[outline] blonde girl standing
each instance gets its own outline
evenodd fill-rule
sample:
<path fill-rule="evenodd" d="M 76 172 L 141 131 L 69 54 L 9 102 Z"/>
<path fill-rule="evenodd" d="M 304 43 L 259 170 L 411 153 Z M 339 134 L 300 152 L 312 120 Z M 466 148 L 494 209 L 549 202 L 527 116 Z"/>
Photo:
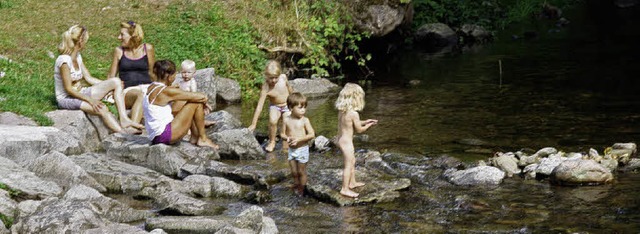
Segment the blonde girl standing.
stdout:
<path fill-rule="evenodd" d="M 343 184 L 340 193 L 345 196 L 355 198 L 359 195 L 351 189 L 366 185 L 361 182 L 357 182 L 355 176 L 355 152 L 353 142 L 354 131 L 357 133 L 362 133 L 378 122 L 378 120 L 372 119 L 361 121 L 358 111 L 361 111 L 365 105 L 364 99 L 365 95 L 364 91 L 359 85 L 352 83 L 347 83 L 340 92 L 335 104 L 336 109 L 339 111 L 338 118 L 338 145 L 344 157 Z"/>

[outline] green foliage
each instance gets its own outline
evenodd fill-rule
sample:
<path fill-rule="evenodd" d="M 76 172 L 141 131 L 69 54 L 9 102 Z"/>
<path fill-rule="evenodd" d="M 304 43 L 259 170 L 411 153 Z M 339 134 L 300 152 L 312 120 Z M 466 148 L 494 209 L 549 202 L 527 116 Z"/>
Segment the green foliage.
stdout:
<path fill-rule="evenodd" d="M 256 95 L 254 87 L 262 81 L 261 71 L 266 61 L 264 53 L 257 48 L 257 34 L 247 21 L 226 19 L 220 6 L 216 3 L 212 4 L 209 9 L 200 10 L 187 3 L 170 7 L 163 21 L 168 25 L 160 25 L 149 30 L 154 37 L 163 39 L 155 42 L 158 52 L 157 59 L 170 59 L 177 64 L 186 59 L 190 59 L 196 61 L 196 66 L 202 68 L 213 67 L 218 75 L 238 81 L 242 88 L 244 98 L 249 98 Z"/>
<path fill-rule="evenodd" d="M 341 69 L 341 60 L 355 60 L 359 66 L 365 66 L 367 61 L 371 59 L 371 55 L 369 54 L 362 56 L 359 52 L 358 42 L 369 36 L 356 30 L 347 8 L 342 3 L 331 1 L 322 1 L 308 1 L 306 5 L 302 5 L 301 9 L 306 12 L 309 16 L 301 19 L 298 24 L 299 28 L 304 34 L 301 39 L 306 41 L 307 51 L 304 57 L 297 62 L 302 65 L 309 65 L 315 73 L 321 76 L 328 76 L 330 71 L 335 71 Z"/>
<path fill-rule="evenodd" d="M 489 29 L 494 29 L 503 28 L 510 24 L 531 18 L 541 10 L 544 2 L 561 8 L 578 2 L 581 0 L 482 0 L 478 1 L 458 0 L 414 0 L 414 8 L 416 13 L 414 17 L 414 27 L 418 27 L 424 24 L 440 22 L 452 26 L 460 26 L 463 24 L 470 23 L 483 26 Z"/>
<path fill-rule="evenodd" d="M 0 0 L 0 9 L 10 8 L 14 6 L 14 0 Z"/>
<path fill-rule="evenodd" d="M 21 115 L 28 116 L 41 125 L 52 125 L 52 121 L 44 115 L 44 113 L 55 109 L 55 100 L 52 77 L 46 77 L 41 73 L 25 73 L 24 71 L 39 65 L 38 63 L 32 61 L 28 61 L 24 63 L 9 62 L 8 60 L 0 59 L 0 71 L 5 72 L 5 76 L 0 79 L 0 110 L 13 112 Z"/>
<path fill-rule="evenodd" d="M 5 215 L 1 213 L 0 214 L 0 219 L 3 223 L 5 227 L 5 228 L 10 229 L 13 224 L 13 219 L 14 218 L 8 217 Z"/>
<path fill-rule="evenodd" d="M 8 187 L 6 184 L 0 183 L 0 189 L 5 190 L 8 192 L 10 197 L 14 198 L 21 194 L 20 193 L 20 192 L 14 189 Z"/>

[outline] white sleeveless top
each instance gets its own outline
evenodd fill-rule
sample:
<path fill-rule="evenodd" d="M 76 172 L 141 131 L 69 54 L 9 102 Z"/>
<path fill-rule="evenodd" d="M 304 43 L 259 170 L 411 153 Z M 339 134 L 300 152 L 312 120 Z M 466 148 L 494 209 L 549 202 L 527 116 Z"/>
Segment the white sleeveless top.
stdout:
<path fill-rule="evenodd" d="M 83 61 L 81 56 L 79 53 L 77 56 L 77 62 L 80 69 L 76 70 L 73 64 L 72 58 L 68 55 L 59 55 L 55 61 L 54 76 L 54 82 L 56 98 L 58 100 L 70 97 L 70 96 L 65 90 L 61 75 L 61 71 L 60 67 L 66 63 L 70 70 L 71 78 L 73 82 L 83 79 L 82 69 L 83 65 Z M 77 82 L 73 87 L 79 91 L 81 87 L 81 82 Z"/>
<path fill-rule="evenodd" d="M 168 105 L 161 106 L 153 104 L 158 95 L 166 88 L 166 85 L 157 82 L 153 82 L 156 86 L 144 94 L 143 103 L 143 111 L 145 122 L 145 127 L 147 131 L 149 139 L 153 140 L 157 136 L 163 133 L 165 129 L 167 124 L 171 123 L 173 119 L 171 105 L 167 104 Z M 153 100 L 149 101 L 149 96 L 156 88 L 160 88 L 160 90 Z"/>

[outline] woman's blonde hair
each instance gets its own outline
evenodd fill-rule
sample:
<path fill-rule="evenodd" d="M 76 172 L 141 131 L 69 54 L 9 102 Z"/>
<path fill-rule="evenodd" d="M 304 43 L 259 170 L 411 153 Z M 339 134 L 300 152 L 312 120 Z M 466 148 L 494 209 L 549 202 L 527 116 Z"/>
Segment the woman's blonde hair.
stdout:
<path fill-rule="evenodd" d="M 266 65 L 265 69 L 264 74 L 266 77 L 275 77 L 280 76 L 281 72 L 281 66 L 279 62 L 275 60 L 269 60 Z"/>
<path fill-rule="evenodd" d="M 335 106 L 337 110 L 344 112 L 351 110 L 360 111 L 364 108 L 365 104 L 365 99 L 364 101 L 365 94 L 364 90 L 358 85 L 354 83 L 347 83 L 341 91 L 340 90 L 339 96 L 335 103 Z"/>
<path fill-rule="evenodd" d="M 144 33 L 141 25 L 136 23 L 133 21 L 129 21 L 127 22 L 121 22 L 120 26 L 123 28 L 127 29 L 128 32 L 131 37 L 129 40 L 129 43 L 128 48 L 133 48 L 131 49 L 137 48 L 141 45 L 144 38 Z"/>
<path fill-rule="evenodd" d="M 58 50 L 60 54 L 71 54 L 75 45 L 81 41 L 85 44 L 89 38 L 89 34 L 84 26 L 77 25 L 73 25 L 66 31 L 62 35 L 62 41 L 58 46 Z"/>

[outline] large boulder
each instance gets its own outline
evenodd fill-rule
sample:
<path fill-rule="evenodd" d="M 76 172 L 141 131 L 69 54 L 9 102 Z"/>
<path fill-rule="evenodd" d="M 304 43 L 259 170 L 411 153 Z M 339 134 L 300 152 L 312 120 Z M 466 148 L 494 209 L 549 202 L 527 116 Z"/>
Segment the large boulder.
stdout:
<path fill-rule="evenodd" d="M 264 215 L 263 209 L 257 206 L 252 206 L 242 211 L 238 216 L 227 216 L 223 215 L 217 216 L 200 216 L 190 217 L 168 216 L 152 218 L 148 218 L 145 223 L 146 229 L 160 228 L 169 232 L 184 233 L 266 233 L 273 234 L 279 232 L 272 219 Z"/>
<path fill-rule="evenodd" d="M 445 24 L 441 23 L 432 23 L 423 25 L 417 30 L 414 37 L 416 42 L 426 47 L 433 48 L 445 47 L 457 44 L 458 40 L 457 34 L 450 27 Z"/>
<path fill-rule="evenodd" d="M 175 176 L 180 173 L 183 167 L 191 167 L 201 168 L 194 173 L 202 172 L 203 173 L 209 161 L 219 159 L 217 151 L 206 147 L 198 147 L 186 142 L 182 142 L 175 145 L 163 145 L 165 144 L 149 145 L 148 137 L 125 134 L 113 134 L 103 142 L 108 157 L 115 158 L 123 162 L 145 167 L 159 172 L 168 176 Z"/>
<path fill-rule="evenodd" d="M 215 121 L 215 124 L 211 127 L 207 128 L 207 133 L 210 134 L 217 132 L 228 130 L 241 128 L 242 126 L 241 121 L 227 111 L 222 110 L 220 111 L 216 111 L 209 114 L 205 116 L 205 119 L 211 121 Z"/>
<path fill-rule="evenodd" d="M 498 153 L 498 156 L 490 159 L 493 165 L 499 168 L 505 172 L 507 173 L 507 177 L 511 177 L 515 174 L 519 174 L 521 171 L 518 167 L 517 163 L 518 161 L 513 153 L 509 152 L 510 153 Z"/>
<path fill-rule="evenodd" d="M 464 170 L 450 169 L 444 172 L 443 176 L 450 182 L 456 185 L 497 185 L 501 183 L 505 176 L 506 173 L 495 167 L 487 166 L 479 166 Z"/>
<path fill-rule="evenodd" d="M 459 30 L 460 35 L 464 38 L 466 44 L 467 43 L 481 43 L 489 41 L 491 38 L 491 34 L 487 31 L 481 26 L 470 24 L 464 24 Z"/>
<path fill-rule="evenodd" d="M 80 153 L 82 149 L 81 142 L 67 133 L 53 127 L 18 126 L 0 125 L 0 157 L 5 157 L 12 160 L 22 166 L 26 166 L 38 157 L 51 151 L 58 151 L 67 154 L 75 154 Z"/>
<path fill-rule="evenodd" d="M 81 167 L 109 191 L 118 193 L 137 192 L 147 187 L 156 187 L 163 183 L 172 183 L 173 180 L 155 171 L 142 167 L 129 164 L 118 161 L 100 154 L 92 153 L 87 153 L 82 155 L 71 157 L 74 162 Z"/>
<path fill-rule="evenodd" d="M 192 196 L 209 197 L 241 197 L 246 189 L 245 189 L 240 185 L 230 180 L 224 178 L 216 177 L 212 177 L 204 175 L 192 175 L 183 179 L 182 187 L 190 187 L 184 191 L 192 193 Z"/>
<path fill-rule="evenodd" d="M 211 107 L 215 109 L 216 105 L 217 89 L 215 74 L 215 70 L 212 68 L 205 68 L 207 69 L 202 69 L 195 71 L 194 78 L 197 84 L 197 92 L 201 92 L 206 94 L 208 99 L 208 103 Z M 182 79 L 182 74 L 178 73 L 175 79 L 177 80 Z"/>
<path fill-rule="evenodd" d="M 0 156 L 0 184 L 4 184 L 9 188 L 18 191 L 24 197 L 34 199 L 40 199 L 57 196 L 62 193 L 62 188 L 52 181 L 43 180 L 34 174 L 34 173 L 27 170 L 8 159 Z"/>
<path fill-rule="evenodd" d="M 73 186 L 62 198 L 50 198 L 38 203 L 34 203 L 35 207 L 32 207 L 29 214 L 21 214 L 16 224 L 12 228 L 12 233 L 80 233 L 89 229 L 104 227 L 113 223 L 131 222 L 153 216 L 151 212 L 139 211 L 133 209 L 110 198 L 105 197 L 97 191 L 83 185 Z"/>
<path fill-rule="evenodd" d="M 0 125 L 12 125 L 35 126 L 39 126 L 36 122 L 29 118 L 10 112 L 0 112 Z"/>
<path fill-rule="evenodd" d="M 106 192 L 106 188 L 100 184 L 82 168 L 76 164 L 64 154 L 57 152 L 52 152 L 34 160 L 27 168 L 41 178 L 47 179 L 55 182 L 64 188 L 69 188 L 75 185 L 82 184 L 102 192 Z"/>
<path fill-rule="evenodd" d="M 546 158 L 542 158 L 538 166 L 535 171 L 537 177 L 543 176 L 542 177 L 551 175 L 552 172 L 556 166 L 557 166 L 564 161 L 568 159 L 564 157 L 559 157 L 551 156 Z"/>
<path fill-rule="evenodd" d="M 3 215 L 13 220 L 15 217 L 15 215 L 17 208 L 18 203 L 11 199 L 11 195 L 6 191 L 2 189 L 0 189 L 0 215 Z M 0 228 L 1 228 L 5 226 L 0 226 Z M 1 223 L 3 221 L 1 220 L 0 220 Z"/>
<path fill-rule="evenodd" d="M 399 4 L 392 2 L 385 2 L 381 5 L 379 1 L 361 1 L 354 4 L 356 8 L 354 13 L 356 26 L 362 31 L 368 33 L 374 37 L 382 37 L 393 31 L 399 26 L 404 23 L 411 22 L 412 18 L 413 9 L 411 4 Z"/>
<path fill-rule="evenodd" d="M 340 87 L 327 79 L 323 78 L 306 79 L 304 78 L 299 78 L 288 81 L 292 88 L 295 92 L 299 92 L 308 97 L 314 97 L 325 96 L 329 94 L 335 93 Z"/>
<path fill-rule="evenodd" d="M 94 123 L 92 123 L 83 111 L 77 110 L 57 110 L 45 113 L 45 115 L 51 119 L 54 123 L 53 127 L 57 128 L 66 133 L 67 133 L 79 141 L 82 148 L 81 152 L 87 152 L 100 150 L 102 147 L 101 140 L 98 130 L 94 124 L 102 124 L 102 121 Z M 59 151 L 68 154 L 67 152 Z"/>
<path fill-rule="evenodd" d="M 212 203 L 194 198 L 178 191 L 163 189 L 165 188 L 157 189 L 147 187 L 140 192 L 139 195 L 153 199 L 158 211 L 163 214 L 193 215 L 217 215 L 222 213 L 225 209 L 225 208 Z"/>
<path fill-rule="evenodd" d="M 249 129 L 244 128 L 242 129 L 233 129 L 209 134 L 210 138 L 219 145 L 219 154 L 222 159 L 256 160 L 265 158 L 265 154 L 257 140 Z"/>
<path fill-rule="evenodd" d="M 270 185 L 280 182 L 286 179 L 289 174 L 288 168 L 280 169 L 276 169 L 270 164 L 259 161 L 252 161 L 242 166 L 233 166 L 220 162 L 212 161 L 210 167 L 206 169 L 206 174 L 213 177 L 223 177 L 240 184 L 249 185 L 253 185 L 258 188 L 270 188 Z"/>
<path fill-rule="evenodd" d="M 216 82 L 217 94 L 218 101 L 229 103 L 236 103 L 241 101 L 241 88 L 238 82 L 232 79 L 225 78 L 217 76 L 215 78 Z"/>
<path fill-rule="evenodd" d="M 365 168 L 355 170 L 356 176 L 360 182 L 364 182 L 365 186 L 353 190 L 361 195 L 356 199 L 350 198 L 341 195 L 339 192 L 342 186 L 342 169 L 323 169 L 308 175 L 309 178 L 307 188 L 310 194 L 320 200 L 329 202 L 339 206 L 346 206 L 371 203 L 391 202 L 400 196 L 399 191 L 408 188 L 411 184 L 411 180 L 404 178 L 391 178 L 380 173 L 374 173 Z"/>
<path fill-rule="evenodd" d="M 583 160 L 579 159 L 577 160 L 566 160 L 559 164 L 552 172 L 550 177 L 552 182 L 558 184 L 578 185 L 583 184 L 602 184 L 610 182 L 613 180 L 613 176 L 610 170 L 598 163 L 592 160 Z"/>

